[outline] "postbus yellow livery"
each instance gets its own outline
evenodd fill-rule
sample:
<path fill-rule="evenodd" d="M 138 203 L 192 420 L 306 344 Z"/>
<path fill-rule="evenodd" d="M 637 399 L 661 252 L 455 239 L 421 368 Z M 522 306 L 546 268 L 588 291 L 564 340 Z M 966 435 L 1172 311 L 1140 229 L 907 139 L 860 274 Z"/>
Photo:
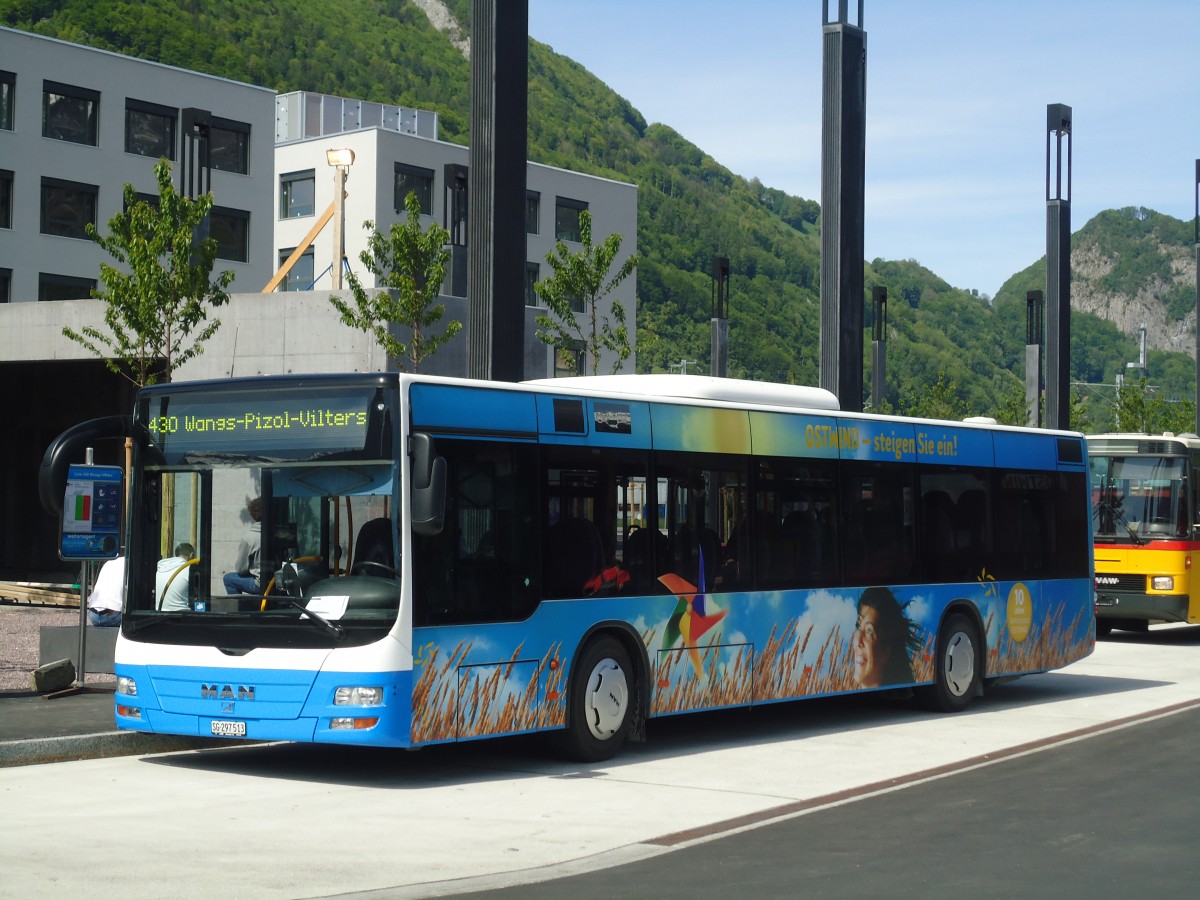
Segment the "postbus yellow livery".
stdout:
<path fill-rule="evenodd" d="M 1097 629 L 1102 634 L 1114 629 L 1145 630 L 1151 622 L 1200 623 L 1200 589 L 1192 569 L 1200 547 L 1197 530 L 1198 492 L 1197 464 L 1200 459 L 1200 439 L 1195 435 L 1104 434 L 1087 437 L 1092 493 Z"/>

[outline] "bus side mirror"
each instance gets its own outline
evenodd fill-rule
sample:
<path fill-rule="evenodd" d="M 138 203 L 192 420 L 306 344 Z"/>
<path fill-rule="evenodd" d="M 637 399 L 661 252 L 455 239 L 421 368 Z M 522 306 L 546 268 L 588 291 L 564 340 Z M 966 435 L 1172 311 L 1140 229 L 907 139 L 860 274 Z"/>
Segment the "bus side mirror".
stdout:
<path fill-rule="evenodd" d="M 412 530 L 416 534 L 427 536 L 438 535 L 442 530 L 444 522 L 446 487 L 446 463 L 444 458 L 437 456 L 432 436 L 422 433 L 414 433 L 409 436 L 409 455 L 411 459 L 410 501 Z"/>

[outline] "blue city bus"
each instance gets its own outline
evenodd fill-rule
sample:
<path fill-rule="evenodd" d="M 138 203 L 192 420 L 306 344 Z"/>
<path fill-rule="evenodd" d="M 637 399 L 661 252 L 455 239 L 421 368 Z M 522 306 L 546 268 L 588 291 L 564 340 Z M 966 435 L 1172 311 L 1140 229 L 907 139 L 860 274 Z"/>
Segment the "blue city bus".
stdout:
<path fill-rule="evenodd" d="M 643 740 L 650 718 L 868 690 L 910 691 L 932 708 L 959 711 L 989 683 L 1063 666 L 1090 653 L 1095 645 L 1087 454 L 1082 436 L 1074 433 L 841 412 L 828 391 L 691 376 L 612 376 L 511 384 L 375 373 L 268 377 L 151 386 L 136 399 L 126 552 L 126 607 L 116 648 L 116 723 L 122 729 L 181 735 L 405 747 L 545 730 L 575 759 L 608 759 L 627 739 Z"/>

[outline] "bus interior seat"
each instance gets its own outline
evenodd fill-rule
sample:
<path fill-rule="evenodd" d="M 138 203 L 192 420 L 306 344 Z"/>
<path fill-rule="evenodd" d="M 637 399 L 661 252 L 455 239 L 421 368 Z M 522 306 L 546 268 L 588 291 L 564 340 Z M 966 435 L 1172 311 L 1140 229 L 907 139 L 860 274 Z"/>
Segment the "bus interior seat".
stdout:
<path fill-rule="evenodd" d="M 584 518 L 569 518 L 552 525 L 547 535 L 546 582 L 547 591 L 553 596 L 582 596 L 584 584 L 604 569 L 603 544 L 598 527 L 591 520 Z"/>
<path fill-rule="evenodd" d="M 394 557 L 391 521 L 385 517 L 368 520 L 360 530 L 356 539 L 353 560 L 354 565 L 364 562 L 374 562 L 393 568 L 395 564 Z"/>
<path fill-rule="evenodd" d="M 975 489 L 962 492 L 955 506 L 955 526 L 959 549 L 976 553 L 984 550 L 987 543 L 986 525 L 988 517 L 986 496 L 982 490 Z"/>

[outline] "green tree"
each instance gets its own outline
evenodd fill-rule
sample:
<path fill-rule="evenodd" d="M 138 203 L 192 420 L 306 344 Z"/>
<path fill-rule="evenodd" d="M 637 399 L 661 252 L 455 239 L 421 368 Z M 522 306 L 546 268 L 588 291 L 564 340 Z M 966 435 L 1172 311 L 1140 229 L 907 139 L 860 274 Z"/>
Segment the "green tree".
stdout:
<path fill-rule="evenodd" d="M 427 231 L 421 228 L 420 203 L 414 191 L 405 198 L 407 222 L 393 224 L 386 236 L 375 229 L 375 223 L 367 220 L 363 227 L 369 231 L 368 246 L 359 256 L 363 265 L 378 278 L 384 289 L 367 291 L 352 271 L 347 278 L 354 302 L 353 308 L 340 296 L 331 296 L 330 301 L 340 314 L 343 323 L 373 335 L 381 347 L 397 361 L 407 359 L 413 372 L 418 372 L 423 361 L 433 355 L 462 329 L 462 323 L 451 319 L 441 335 L 431 335 L 427 332 L 442 319 L 446 306 L 435 302 L 440 294 L 449 253 L 445 247 L 449 239 L 449 232 L 434 222 Z M 408 327 L 412 335 L 407 343 L 398 339 L 388 328 L 392 321 Z"/>
<path fill-rule="evenodd" d="M 193 336 L 193 332 L 207 320 L 207 306 L 217 307 L 228 302 L 226 290 L 235 275 L 227 270 L 210 281 L 218 243 L 212 236 L 197 241 L 198 230 L 209 214 L 213 201 L 211 193 L 192 200 L 177 193 L 171 181 L 171 162 L 161 158 L 154 167 L 159 193 L 156 203 L 138 199 L 132 184 L 124 185 L 124 210 L 108 221 L 109 235 L 100 235 L 93 224 L 86 225 L 88 235 L 126 270 L 102 263 L 100 277 L 104 288 L 93 290 L 92 296 L 106 302 L 105 321 L 112 334 L 85 325 L 77 331 L 68 326 L 61 332 L 104 360 L 107 367 L 141 387 L 160 379 L 168 381 L 177 368 L 203 352 L 203 345 L 218 329 L 221 321 L 214 319 Z"/>
<path fill-rule="evenodd" d="M 607 315 L 599 312 L 599 303 L 632 273 L 637 264 L 637 257 L 631 255 L 610 278 L 610 271 L 623 243 L 621 234 L 611 234 L 598 245 L 592 243 L 590 212 L 582 210 L 579 217 L 581 249 L 574 253 L 560 240 L 545 260 L 554 273 L 535 284 L 535 291 L 551 314 L 537 316 L 537 336 L 544 342 L 559 349 L 580 346 L 588 357 L 592 376 L 598 373 L 600 353 L 606 349 L 617 354 L 612 368 L 615 374 L 631 353 L 624 307 L 619 300 L 613 300 Z M 583 313 L 584 321 L 580 322 L 577 313 Z"/>
<path fill-rule="evenodd" d="M 1154 434 L 1165 432 L 1181 433 L 1194 431 L 1196 409 L 1194 400 L 1186 399 L 1175 402 L 1168 401 L 1161 391 L 1157 391 L 1150 386 L 1146 377 L 1133 381 L 1126 381 L 1117 391 L 1116 429 L 1122 432 Z"/>
<path fill-rule="evenodd" d="M 1019 426 L 1026 426 L 1029 421 L 1030 408 L 1026 401 L 1025 390 L 1025 385 L 1018 383 L 1002 396 L 994 416 L 999 424 Z"/>
<path fill-rule="evenodd" d="M 955 382 L 947 377 L 945 372 L 939 371 L 936 384 L 920 392 L 908 393 L 901 400 L 902 415 L 913 417 L 939 419 L 955 421 L 964 419 L 967 414 L 967 405 L 960 395 Z"/>

